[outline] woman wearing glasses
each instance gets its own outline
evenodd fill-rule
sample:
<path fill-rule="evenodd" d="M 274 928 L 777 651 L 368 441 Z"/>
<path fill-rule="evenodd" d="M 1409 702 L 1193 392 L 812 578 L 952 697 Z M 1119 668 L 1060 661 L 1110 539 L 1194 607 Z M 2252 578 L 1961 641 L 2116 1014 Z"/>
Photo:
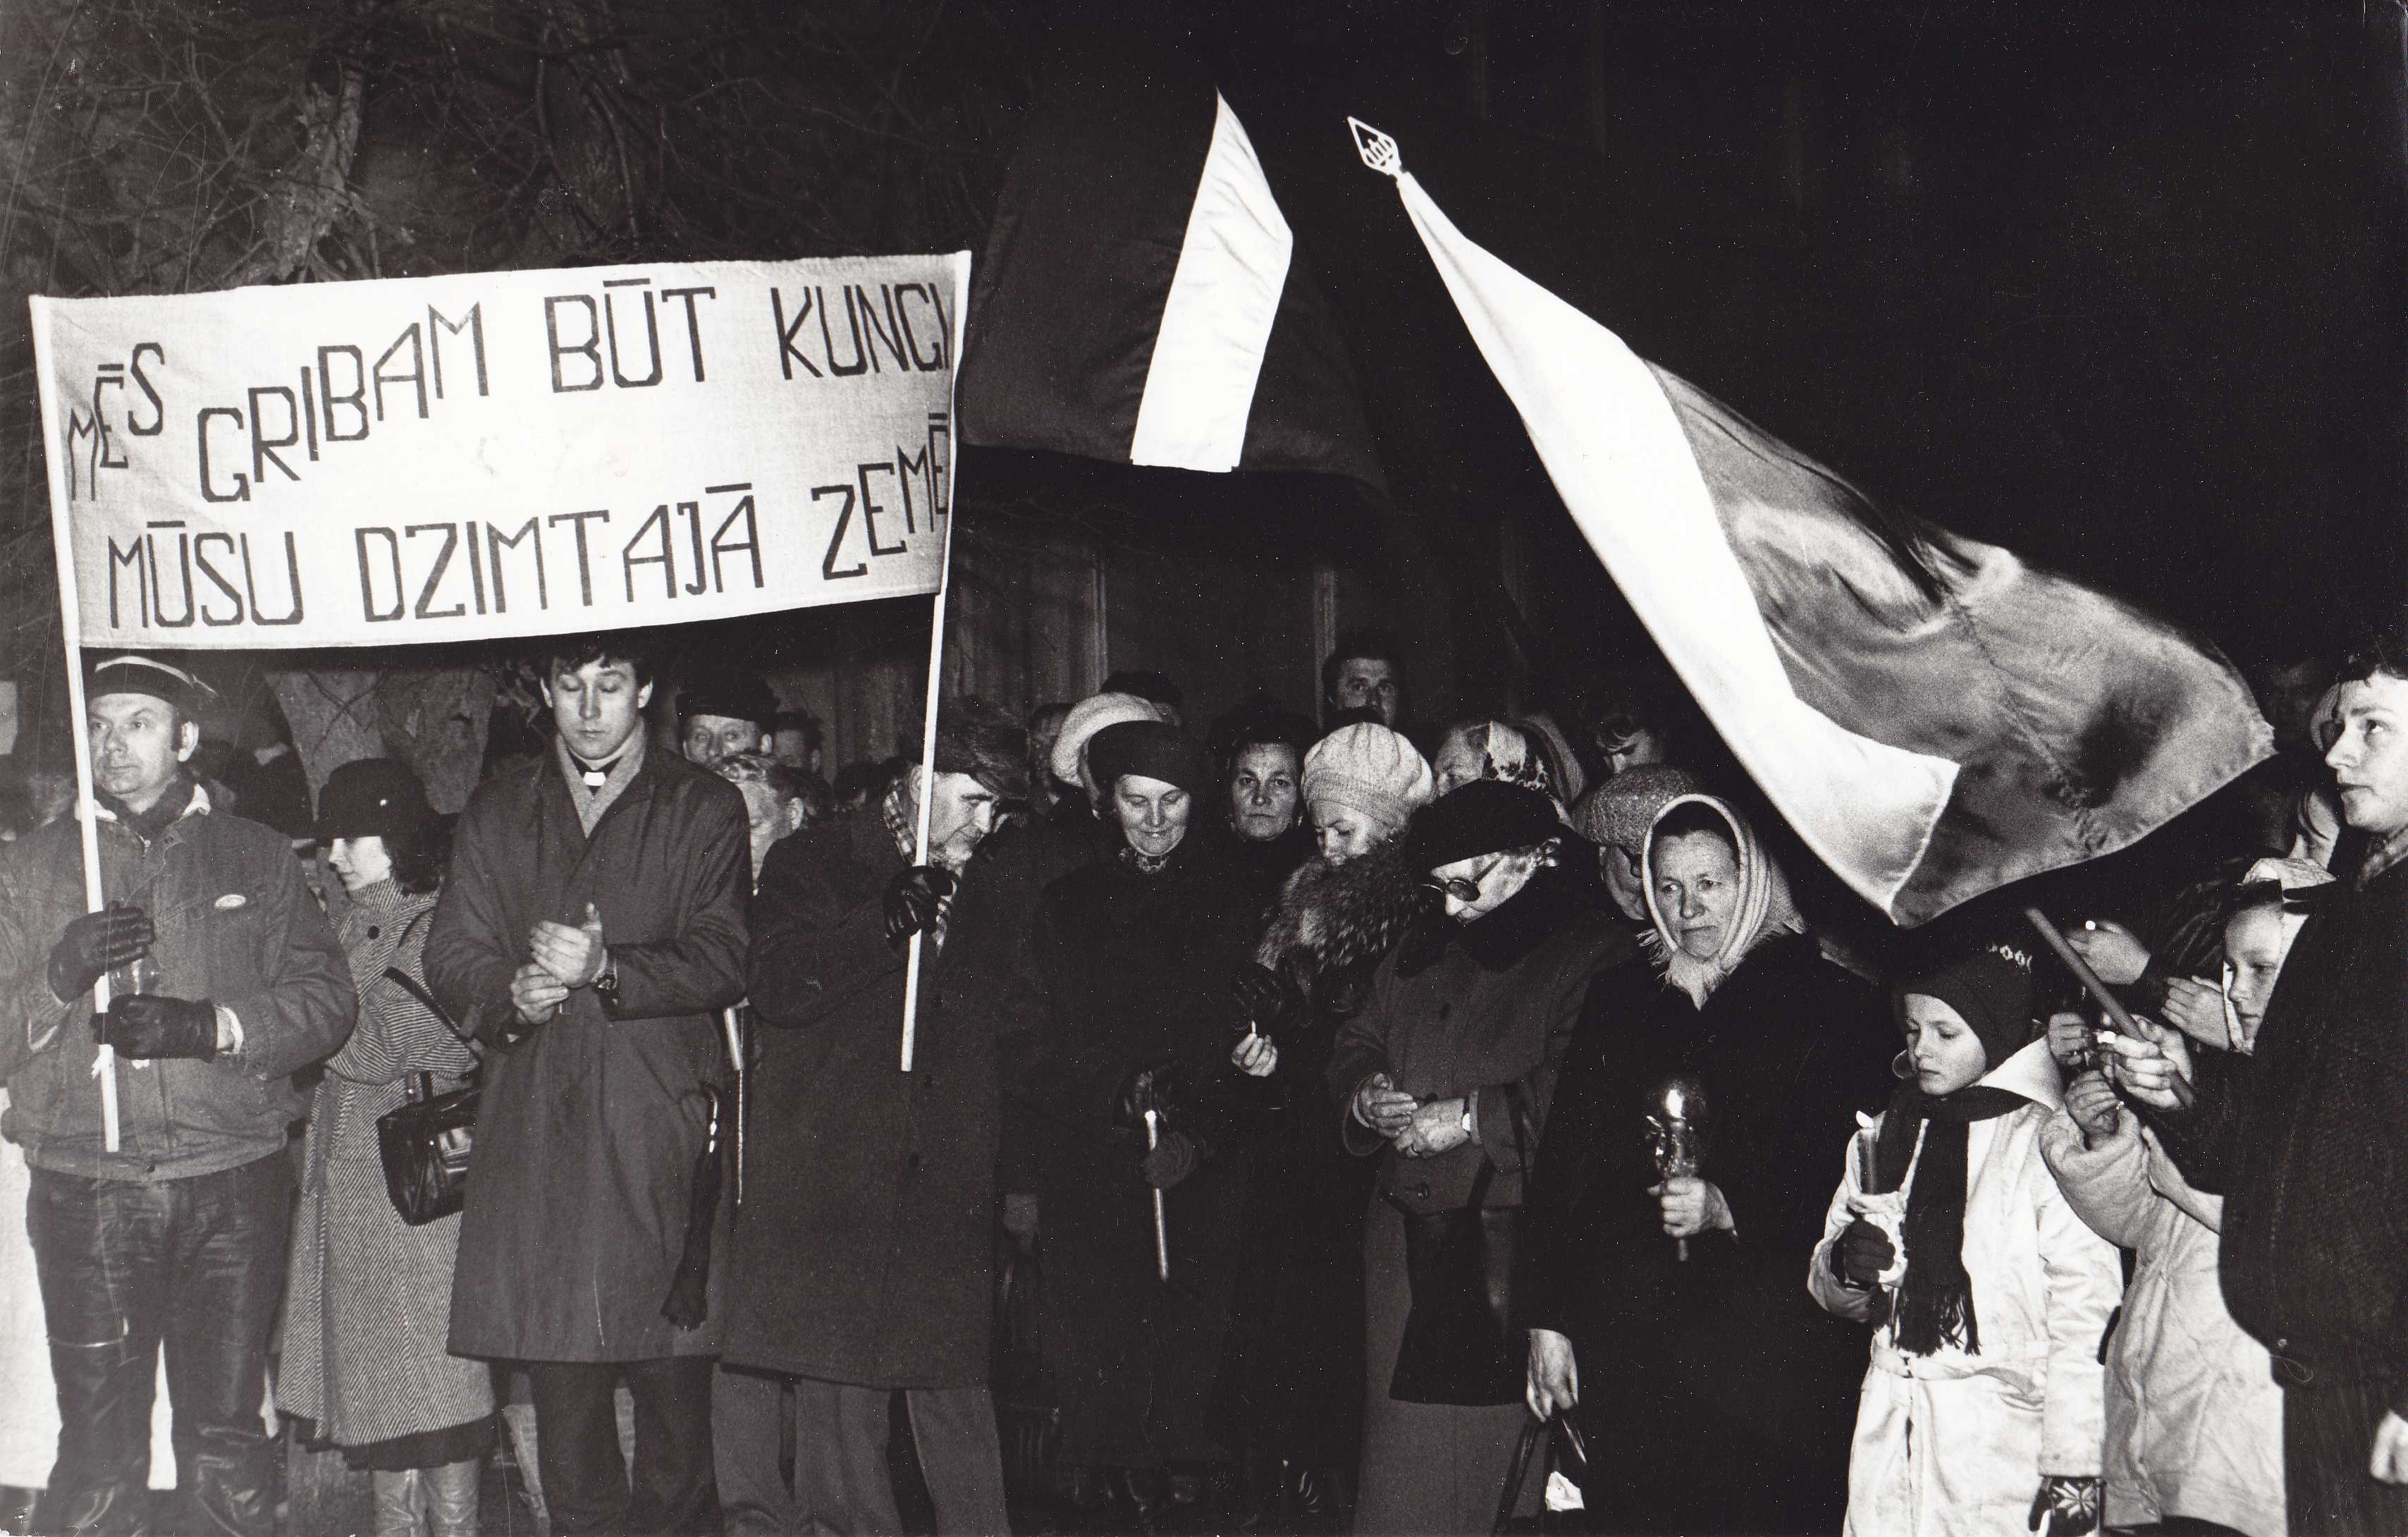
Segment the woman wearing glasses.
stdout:
<path fill-rule="evenodd" d="M 1509 1275 L 1525 1172 L 1538 1142 L 1557 1062 L 1595 974 L 1629 943 L 1558 865 L 1568 834 L 1544 793 L 1499 780 L 1465 784 L 1416 812 L 1407 838 L 1407 859 L 1435 885 L 1447 920 L 1430 943 L 1408 942 L 1375 972 L 1367 1007 L 1340 1027 L 1328 1074 L 1350 1151 L 1380 1158 L 1365 1228 L 1366 1401 L 1357 1531 L 1484 1531 L 1522 1421 L 1522 1336 L 1508 1332 L 1510 1303 L 1498 1284 Z M 1532 1479 L 1525 1495 L 1534 1505 L 1541 1482 Z"/>
<path fill-rule="evenodd" d="M 1899 1042 L 1872 992 L 1821 954 L 1756 829 L 1727 801 L 1685 793 L 1656 812 L 1641 862 L 1653 975 L 1614 977 L 1597 989 L 1568 1051 L 1531 1185 L 1519 1300 L 1529 1332 L 1528 1400 L 1541 1414 L 1576 1407 L 1592 1444 L 1613 1446 L 1614 1458 L 1592 1466 L 1586 1499 L 1619 1531 L 1779 1533 L 1839 1530 L 1864 1337 L 1820 1313 L 1806 1290 L 1805 1265 L 1822 1233 L 1833 1147 L 1847 1144 L 1857 1110 L 1875 1108 L 1894 1086 L 1886 1066 Z M 1673 1073 L 1701 1082 L 1708 1098 L 1702 1166 L 1695 1175 L 1660 1174 L 1643 1134 Z"/>

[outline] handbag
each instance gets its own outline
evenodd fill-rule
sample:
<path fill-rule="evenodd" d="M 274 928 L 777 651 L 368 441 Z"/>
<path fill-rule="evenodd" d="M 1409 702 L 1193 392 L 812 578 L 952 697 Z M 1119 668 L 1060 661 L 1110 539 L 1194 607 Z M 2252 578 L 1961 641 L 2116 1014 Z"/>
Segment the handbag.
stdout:
<path fill-rule="evenodd" d="M 1584 1481 L 1587 1469 L 1586 1446 L 1578 1427 L 1564 1412 L 1543 1421 L 1533 1415 L 1526 1417 L 1500 1494 L 1491 1530 L 1492 1537 L 1525 1531 L 1545 1532 L 1555 1525 L 1544 1504 L 1536 1519 L 1517 1519 L 1513 1515 L 1541 1439 L 1548 1441 L 1548 1454 L 1541 1464 L 1543 1474 L 1563 1471 L 1576 1483 Z"/>
<path fill-rule="evenodd" d="M 1488 1209 L 1484 1200 L 1497 1171 L 1495 1160 L 1484 1153 L 1465 1206 L 1438 1212 L 1411 1211 L 1383 1193 L 1402 1210 L 1411 1304 L 1388 1389 L 1392 1401 L 1465 1406 L 1490 1406 L 1514 1402 L 1524 1395 L 1526 1357 L 1512 1320 L 1512 1288 L 1524 1212 L 1518 1207 Z M 1506 1098 L 1516 1145 L 1526 1168 L 1527 1117 L 1518 1085 L 1508 1085 Z"/>
<path fill-rule="evenodd" d="M 434 1093 L 432 1072 L 411 1074 L 409 1101 L 378 1117 L 378 1146 L 390 1199 L 405 1225 L 423 1226 L 462 1210 L 481 1091 L 472 1070 L 466 1084 L 440 1095 Z M 399 984 L 458 1038 L 461 1033 L 422 984 L 398 969 L 388 967 L 382 976 Z"/>
<path fill-rule="evenodd" d="M 1000 1433 L 1006 1488 L 1025 1497 L 1046 1495 L 1054 1488 L 1063 1421 L 1058 1392 L 1042 1347 L 1044 1308 L 1041 1266 L 1036 1252 L 1019 1252 L 1015 1245 L 1003 1261 L 999 1281 L 992 1372 L 995 1410 Z"/>

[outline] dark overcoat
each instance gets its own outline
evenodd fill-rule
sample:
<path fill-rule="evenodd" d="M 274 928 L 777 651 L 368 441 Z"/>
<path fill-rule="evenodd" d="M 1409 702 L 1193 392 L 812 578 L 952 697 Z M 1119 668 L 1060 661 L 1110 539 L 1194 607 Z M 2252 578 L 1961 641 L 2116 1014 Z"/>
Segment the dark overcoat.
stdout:
<path fill-rule="evenodd" d="M 1064 1398 L 1063 1460 L 1099 1466 L 1206 1456 L 1205 1411 L 1229 1314 L 1248 1132 L 1260 1088 L 1228 1063 L 1240 1029 L 1230 986 L 1254 938 L 1253 903 L 1239 877 L 1204 840 L 1190 835 L 1163 870 L 1146 874 L 1108 852 L 1047 888 L 1015 980 L 1014 1031 L 1001 1042 L 1006 1091 L 1033 1112 L 1030 1168 L 1041 1204 L 1040 1239 L 1046 1301 L 1045 1349 Z M 1169 1096 L 1176 1122 L 1212 1149 L 1198 1170 L 1166 1193 L 1173 1282 L 1156 1280 L 1149 1188 L 1141 1177 L 1142 1132 L 1114 1117 L 1120 1087 L 1140 1069 L 1168 1063 L 1176 1086 Z"/>
<path fill-rule="evenodd" d="M 985 1383 L 993 1316 L 992 1267 L 998 1107 L 992 1014 L 958 1007 L 957 959 L 990 920 L 975 858 L 947 915 L 945 945 L 924 960 L 913 1071 L 898 1070 L 907 951 L 882 938 L 883 889 L 906 863 L 882 816 L 859 815 L 827 823 L 777 844 L 767 860 L 754 902 L 749 991 L 763 1029 L 751 1092 L 746 1203 L 734 1237 L 724 1358 L 732 1364 L 880 1388 L 975 1387 Z"/>
<path fill-rule="evenodd" d="M 1886 1066 L 1899 1041 L 1872 990 L 1821 955 L 1813 938 L 1789 932 L 1762 940 L 1698 1008 L 1643 958 L 1599 979 L 1568 1050 L 1530 1186 L 1516 1300 L 1523 1323 L 1569 1335 L 1575 1346 L 1592 1443 L 1617 1446 L 1623 1455 L 1595 1469 L 1590 1498 L 1638 1531 L 1810 1531 L 1837 1530 L 1845 1500 L 1850 1432 L 1864 1366 L 1865 1330 L 1825 1314 L 1808 1294 L 1803 1277 L 1828 1208 L 1831 1156 L 1856 1130 L 1856 1113 L 1880 1106 L 1895 1084 Z M 1692 1237 L 1684 1263 L 1663 1230 L 1643 1119 L 1652 1089 L 1676 1071 L 1702 1080 L 1712 1105 L 1701 1175 L 1724 1192 L 1738 1229 Z"/>
<path fill-rule="evenodd" d="M 454 1021 L 483 1033 L 514 1014 L 508 989 L 538 918 L 576 926 L 593 902 L 620 977 L 615 1008 L 590 987 L 573 992 L 552 1020 L 487 1061 L 453 1289 L 449 1348 L 462 1356 L 538 1361 L 612 1361 L 717 1353 L 718 1298 L 702 1328 L 680 1331 L 660 1315 L 684 1242 L 693 1176 L 710 1122 L 703 1085 L 724 1077 L 718 1013 L 743 996 L 750 861 L 745 807 L 734 785 L 656 747 L 587 837 L 553 754 L 489 780 L 464 812 L 425 956 L 429 984 Z"/>

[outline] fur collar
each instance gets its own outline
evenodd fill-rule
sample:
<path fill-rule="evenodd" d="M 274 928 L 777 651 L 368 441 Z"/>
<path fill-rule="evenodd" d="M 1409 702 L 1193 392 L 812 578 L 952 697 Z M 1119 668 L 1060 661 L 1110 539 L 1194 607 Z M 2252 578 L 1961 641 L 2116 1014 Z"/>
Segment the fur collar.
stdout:
<path fill-rule="evenodd" d="M 1358 857 L 1335 865 L 1315 855 L 1287 879 L 1255 956 L 1261 965 L 1284 971 L 1318 1001 L 1324 979 L 1369 969 L 1389 955 L 1412 927 L 1426 897 L 1405 860 L 1401 839 L 1389 839 Z"/>

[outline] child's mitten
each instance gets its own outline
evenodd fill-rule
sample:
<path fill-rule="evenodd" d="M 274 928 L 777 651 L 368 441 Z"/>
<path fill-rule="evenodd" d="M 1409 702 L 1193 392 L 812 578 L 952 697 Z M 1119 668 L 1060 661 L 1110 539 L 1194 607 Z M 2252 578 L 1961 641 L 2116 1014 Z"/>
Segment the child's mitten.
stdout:
<path fill-rule="evenodd" d="M 2042 1537 L 2082 1537 L 2098 1530 L 2100 1521 L 2102 1481 L 2100 1477 L 2045 1476 L 2031 1506 L 2027 1527 Z"/>

